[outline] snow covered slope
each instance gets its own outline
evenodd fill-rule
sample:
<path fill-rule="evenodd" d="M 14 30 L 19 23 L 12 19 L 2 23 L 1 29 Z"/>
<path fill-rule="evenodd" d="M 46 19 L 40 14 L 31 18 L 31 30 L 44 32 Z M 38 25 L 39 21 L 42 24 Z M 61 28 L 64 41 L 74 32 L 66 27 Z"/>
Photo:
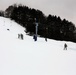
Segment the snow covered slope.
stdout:
<path fill-rule="evenodd" d="M 38 36 L 38 41 L 36 42 L 34 42 L 33 37 L 27 36 L 24 31 L 26 29 L 22 27 L 13 21 L 10 21 L 12 20 L 6 18 L 0 17 L 0 75 L 76 75 L 76 43 L 68 42 L 66 42 L 68 46 L 68 50 L 63 50 L 63 46 L 65 42 L 66 41 L 57 41 L 48 39 L 47 43 L 44 38 L 39 38 Z M 24 40 L 22 40 L 18 39 L 18 34 L 21 33 L 24 35 Z"/>

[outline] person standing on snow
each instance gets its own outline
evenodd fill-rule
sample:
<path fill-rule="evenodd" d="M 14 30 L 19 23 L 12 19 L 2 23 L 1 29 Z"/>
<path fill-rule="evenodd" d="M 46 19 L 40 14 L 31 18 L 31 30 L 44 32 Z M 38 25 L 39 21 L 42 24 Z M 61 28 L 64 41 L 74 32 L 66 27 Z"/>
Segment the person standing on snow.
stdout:
<path fill-rule="evenodd" d="M 37 37 L 35 33 L 33 36 L 34 41 L 37 41 Z"/>
<path fill-rule="evenodd" d="M 64 46 L 64 50 L 67 50 L 67 44 L 65 42 Z"/>

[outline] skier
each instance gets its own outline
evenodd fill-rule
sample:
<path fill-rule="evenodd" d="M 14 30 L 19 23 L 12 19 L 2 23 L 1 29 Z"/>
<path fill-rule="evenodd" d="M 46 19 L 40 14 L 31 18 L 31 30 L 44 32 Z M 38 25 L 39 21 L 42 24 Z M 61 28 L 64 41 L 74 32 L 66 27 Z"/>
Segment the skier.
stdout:
<path fill-rule="evenodd" d="M 20 38 L 20 34 L 18 34 L 18 38 Z"/>
<path fill-rule="evenodd" d="M 37 37 L 35 33 L 33 37 L 34 41 L 37 41 Z"/>
<path fill-rule="evenodd" d="M 64 46 L 64 50 L 67 50 L 67 44 L 65 42 Z"/>
<path fill-rule="evenodd" d="M 23 34 L 21 34 L 21 38 L 23 41 Z"/>
<path fill-rule="evenodd" d="M 48 27 L 46 27 L 45 30 L 45 41 L 47 42 L 48 31 Z"/>
<path fill-rule="evenodd" d="M 45 38 L 46 43 L 47 42 L 47 38 Z"/>

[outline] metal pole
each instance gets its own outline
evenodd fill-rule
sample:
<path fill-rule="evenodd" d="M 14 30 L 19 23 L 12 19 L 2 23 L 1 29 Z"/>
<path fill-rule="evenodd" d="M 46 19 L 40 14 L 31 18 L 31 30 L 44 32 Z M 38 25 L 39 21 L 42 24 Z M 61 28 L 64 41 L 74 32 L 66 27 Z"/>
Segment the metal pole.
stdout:
<path fill-rule="evenodd" d="M 35 32 L 36 40 L 37 42 L 37 36 L 38 28 L 38 24 L 36 20 L 36 17 L 35 20 L 36 24 L 35 22 L 36 26 L 36 31 Z"/>
<path fill-rule="evenodd" d="M 36 23 L 36 35 L 37 37 L 38 27 L 38 23 Z"/>

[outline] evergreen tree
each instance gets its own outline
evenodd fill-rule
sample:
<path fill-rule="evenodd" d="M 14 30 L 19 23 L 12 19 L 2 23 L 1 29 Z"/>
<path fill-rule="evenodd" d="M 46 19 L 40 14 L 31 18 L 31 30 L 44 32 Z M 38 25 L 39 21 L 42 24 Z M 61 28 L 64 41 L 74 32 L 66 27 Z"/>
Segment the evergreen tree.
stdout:
<path fill-rule="evenodd" d="M 74 35 L 75 25 L 71 22 L 69 22 L 69 21 L 65 19 L 61 20 L 60 16 L 57 17 L 55 14 L 55 16 L 50 14 L 47 16 L 44 15 L 42 11 L 34 9 L 35 8 L 32 9 L 26 6 L 19 4 L 21 5 L 17 5 L 15 4 L 10 6 L 6 9 L 6 13 L 7 17 L 9 17 L 14 20 L 21 25 L 26 28 L 26 32 L 30 34 L 28 35 L 32 35 L 35 34 L 35 30 L 36 32 L 35 28 L 36 24 L 35 26 L 35 19 L 36 17 L 36 21 L 38 24 L 38 35 L 40 35 L 42 37 L 50 38 L 51 39 L 62 40 L 66 40 L 69 41 L 67 40 L 74 41 L 74 37 L 75 39 Z"/>

